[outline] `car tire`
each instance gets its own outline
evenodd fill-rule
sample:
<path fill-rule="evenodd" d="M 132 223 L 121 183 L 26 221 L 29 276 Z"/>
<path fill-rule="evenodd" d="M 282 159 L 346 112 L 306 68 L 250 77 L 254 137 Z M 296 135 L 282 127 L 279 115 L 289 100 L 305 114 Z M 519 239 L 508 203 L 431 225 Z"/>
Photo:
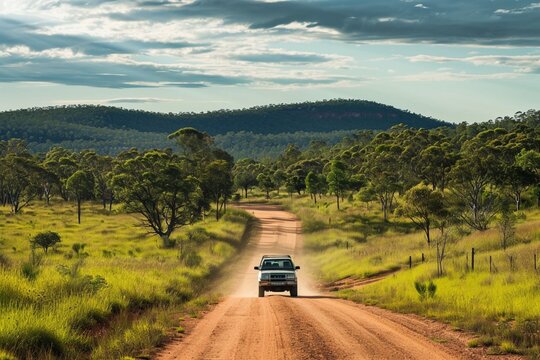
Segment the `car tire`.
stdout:
<path fill-rule="evenodd" d="M 290 291 L 290 296 L 293 297 L 297 297 L 298 295 L 298 289 L 296 285 L 295 287 L 291 288 Z"/>
<path fill-rule="evenodd" d="M 264 297 L 265 293 L 264 288 L 260 287 L 259 288 L 258 297 Z"/>

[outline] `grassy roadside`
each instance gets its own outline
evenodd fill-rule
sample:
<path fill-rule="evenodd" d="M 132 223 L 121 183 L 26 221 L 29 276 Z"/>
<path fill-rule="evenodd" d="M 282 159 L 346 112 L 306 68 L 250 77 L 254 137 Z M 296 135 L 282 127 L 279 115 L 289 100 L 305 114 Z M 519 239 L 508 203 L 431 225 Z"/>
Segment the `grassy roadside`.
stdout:
<path fill-rule="evenodd" d="M 396 273 L 378 282 L 363 286 L 339 291 L 338 296 L 355 301 L 378 306 L 405 313 L 414 313 L 449 323 L 457 328 L 476 332 L 480 335 L 469 346 L 489 346 L 489 353 L 523 353 L 535 358 L 540 358 L 540 272 L 534 272 L 534 253 L 540 257 L 540 211 L 536 209 L 522 212 L 516 230 L 516 241 L 504 251 L 500 247 L 498 231 L 494 224 L 489 230 L 482 232 L 469 232 L 464 229 L 454 229 L 456 238 L 448 247 L 448 254 L 445 263 L 446 275 L 438 278 L 436 274 L 436 255 L 434 247 L 428 247 L 422 234 L 404 219 L 392 218 L 390 224 L 384 224 L 379 210 L 375 204 L 368 205 L 353 201 L 345 202 L 342 211 L 337 211 L 332 198 L 324 198 L 315 205 L 308 197 L 281 200 L 284 206 L 296 214 L 303 220 L 305 233 L 304 242 L 312 263 L 318 268 L 321 282 L 326 283 L 346 278 L 361 279 L 391 270 L 400 269 Z M 435 296 L 420 296 L 415 287 L 415 282 L 428 285 L 431 280 L 436 286 Z M 476 250 L 475 272 L 470 269 L 470 252 L 473 246 Z M 413 269 L 408 268 L 409 255 L 413 257 Z M 492 268 L 490 273 L 489 259 L 491 255 Z M 425 257 L 425 262 L 420 261 L 423 252 Z"/>
<path fill-rule="evenodd" d="M 146 230 L 138 226 L 137 217 L 119 212 L 109 213 L 90 203 L 84 207 L 82 225 L 76 225 L 76 212 L 71 204 L 58 203 L 49 207 L 33 206 L 16 216 L 10 215 L 6 209 L 0 209 L 0 350 L 19 358 L 117 359 L 123 356 L 143 355 L 152 347 L 164 341 L 171 328 L 181 326 L 175 314 L 182 312 L 196 314 L 198 310 L 215 299 L 199 296 L 211 275 L 240 249 L 250 216 L 244 212 L 232 209 L 218 222 L 212 219 L 183 229 L 175 234 L 173 240 L 185 239 L 181 255 L 178 247 L 171 249 L 161 249 L 159 239 L 146 235 Z M 56 231 L 62 236 L 62 242 L 47 254 L 38 248 L 32 256 L 28 239 L 36 233 L 49 230 Z M 76 243 L 86 245 L 77 253 L 73 248 Z"/>

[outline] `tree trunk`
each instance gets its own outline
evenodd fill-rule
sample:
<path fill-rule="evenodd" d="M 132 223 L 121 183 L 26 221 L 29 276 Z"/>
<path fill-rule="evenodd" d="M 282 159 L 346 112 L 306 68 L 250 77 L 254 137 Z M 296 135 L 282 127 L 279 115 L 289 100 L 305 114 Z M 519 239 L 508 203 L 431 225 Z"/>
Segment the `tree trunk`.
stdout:
<path fill-rule="evenodd" d="M 81 224 L 81 199 L 79 198 L 77 198 L 77 210 L 78 220 L 78 224 Z"/>
<path fill-rule="evenodd" d="M 337 204 L 337 209 L 340 210 L 340 198 L 339 194 L 336 194 Z"/>
<path fill-rule="evenodd" d="M 216 201 L 216 221 L 219 221 L 219 214 L 220 210 L 219 205 L 219 198 L 217 198 Z"/>
<path fill-rule="evenodd" d="M 165 248 L 169 248 L 170 246 L 170 240 L 169 235 L 165 234 L 161 234 L 160 236 L 162 240 L 163 247 Z"/>
<path fill-rule="evenodd" d="M 425 229 L 427 241 L 428 246 L 429 248 L 431 244 L 430 231 L 430 224 L 429 219 L 426 223 L 426 229 Z"/>

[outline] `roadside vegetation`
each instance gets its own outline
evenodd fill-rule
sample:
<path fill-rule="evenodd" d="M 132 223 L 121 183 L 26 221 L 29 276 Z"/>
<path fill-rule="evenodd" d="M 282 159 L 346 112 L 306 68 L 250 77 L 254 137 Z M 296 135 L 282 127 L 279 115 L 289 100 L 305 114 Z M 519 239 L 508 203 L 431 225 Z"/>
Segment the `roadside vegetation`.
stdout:
<path fill-rule="evenodd" d="M 447 322 L 460 329 L 473 331 L 479 335 L 469 346 L 487 346 L 490 353 L 522 353 L 537 359 L 540 355 L 540 129 L 540 112 L 530 111 L 491 122 L 430 130 L 417 130 L 400 125 L 379 133 L 363 132 L 333 147 L 316 141 L 303 152 L 292 144 L 276 161 L 262 162 L 246 159 L 237 162 L 234 169 L 236 184 L 247 201 L 264 199 L 282 204 L 303 219 L 304 242 L 323 287 L 345 298 L 402 312 L 411 312 Z"/>
<path fill-rule="evenodd" d="M 232 189 L 232 159 L 224 152 L 213 147 L 210 137 L 193 129 L 183 129 L 170 136 L 179 144 L 179 151 L 154 150 L 141 153 L 133 149 L 114 158 L 87 151 L 76 153 L 57 147 L 46 154 L 31 154 L 20 139 L 0 143 L 0 355 L 9 359 L 117 359 L 127 356 L 146 356 L 175 332 L 184 332 L 180 315 L 197 316 L 198 311 L 217 299 L 202 295 L 214 273 L 243 246 L 250 219 L 246 212 L 226 208 Z"/>

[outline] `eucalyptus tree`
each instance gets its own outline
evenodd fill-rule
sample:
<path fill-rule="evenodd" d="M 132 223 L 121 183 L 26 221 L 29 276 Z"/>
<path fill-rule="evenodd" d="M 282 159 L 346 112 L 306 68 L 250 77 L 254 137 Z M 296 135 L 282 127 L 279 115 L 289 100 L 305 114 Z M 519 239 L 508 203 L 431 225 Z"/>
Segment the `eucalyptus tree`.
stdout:
<path fill-rule="evenodd" d="M 93 175 L 89 172 L 84 170 L 78 170 L 68 178 L 66 182 L 66 188 L 71 195 L 75 198 L 77 205 L 77 213 L 78 223 L 81 224 L 81 205 L 83 200 L 89 200 L 93 198 L 94 188 L 94 179 Z"/>
<path fill-rule="evenodd" d="M 336 196 L 337 209 L 340 210 L 340 198 L 344 197 L 344 192 L 348 189 L 349 183 L 349 176 L 348 171 L 344 162 L 336 160 L 333 160 L 330 164 L 329 171 L 327 175 L 326 180 L 328 184 L 329 192 Z"/>
<path fill-rule="evenodd" d="M 192 165 L 188 159 L 177 155 L 169 150 L 152 150 L 138 155 L 118 164 L 115 170 L 112 183 L 119 198 L 124 204 L 127 211 L 138 214 L 142 216 L 142 223 L 150 232 L 159 236 L 164 247 L 169 247 L 171 234 L 177 229 L 186 225 L 191 224 L 200 219 L 203 213 L 202 201 L 203 195 L 199 180 L 192 175 Z"/>
<path fill-rule="evenodd" d="M 431 246 L 431 230 L 435 225 L 437 218 L 441 215 L 445 208 L 442 192 L 432 189 L 425 185 L 420 184 L 406 191 L 403 197 L 403 201 L 396 211 L 399 215 L 406 217 L 414 224 L 424 232 L 428 246 Z"/>
<path fill-rule="evenodd" d="M 210 194 L 215 204 L 216 220 L 219 220 L 222 212 L 226 210 L 226 204 L 232 193 L 233 182 L 230 163 L 224 160 L 213 160 L 204 170 L 204 172 L 201 178 L 201 186 L 204 194 Z"/>

